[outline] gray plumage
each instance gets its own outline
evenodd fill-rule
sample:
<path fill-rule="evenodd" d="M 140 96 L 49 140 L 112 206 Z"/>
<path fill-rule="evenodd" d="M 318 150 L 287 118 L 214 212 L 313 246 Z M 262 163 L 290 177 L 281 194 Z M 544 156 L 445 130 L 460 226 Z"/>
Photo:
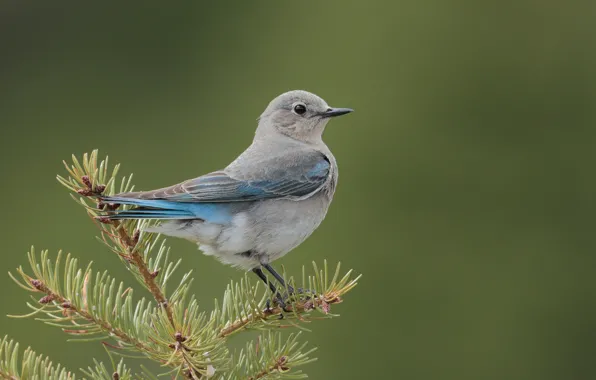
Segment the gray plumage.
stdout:
<path fill-rule="evenodd" d="M 292 91 L 282 94 L 273 100 L 260 117 L 253 142 L 240 156 L 224 169 L 170 187 L 152 191 L 120 194 L 104 200 L 108 202 L 135 205 L 133 209 L 117 212 L 109 217 L 116 219 L 162 219 L 161 225 L 151 228 L 152 232 L 184 238 L 197 243 L 205 254 L 214 256 L 225 263 L 247 269 L 261 267 L 282 256 L 303 242 L 320 225 L 326 214 L 337 186 L 338 170 L 335 158 L 321 138 L 329 118 L 353 111 L 349 109 L 329 107 L 323 99 L 306 91 Z"/>

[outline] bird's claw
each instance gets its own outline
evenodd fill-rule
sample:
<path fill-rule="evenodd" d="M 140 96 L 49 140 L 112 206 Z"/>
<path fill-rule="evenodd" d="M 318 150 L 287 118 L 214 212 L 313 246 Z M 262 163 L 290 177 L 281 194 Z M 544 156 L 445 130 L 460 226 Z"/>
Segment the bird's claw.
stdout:
<path fill-rule="evenodd" d="M 275 303 L 280 307 L 282 311 L 287 313 L 292 311 L 288 309 L 288 305 L 285 301 L 289 297 L 282 297 L 279 295 L 274 298 Z M 270 311 L 272 310 L 271 305 L 271 301 L 272 300 L 268 299 L 265 306 L 265 310 Z M 283 313 L 279 313 L 281 314 L 279 315 L 280 319 L 283 319 Z"/>
<path fill-rule="evenodd" d="M 287 313 L 292 311 L 287 307 L 290 306 L 288 302 L 292 296 L 301 295 L 305 295 L 306 300 L 310 299 L 316 295 L 315 291 L 308 289 L 299 288 L 295 289 L 291 287 L 288 289 L 288 293 L 286 293 L 282 296 L 278 293 L 274 299 L 276 303 L 283 311 Z M 270 302 L 268 299 L 267 304 L 267 309 L 270 309 Z"/>

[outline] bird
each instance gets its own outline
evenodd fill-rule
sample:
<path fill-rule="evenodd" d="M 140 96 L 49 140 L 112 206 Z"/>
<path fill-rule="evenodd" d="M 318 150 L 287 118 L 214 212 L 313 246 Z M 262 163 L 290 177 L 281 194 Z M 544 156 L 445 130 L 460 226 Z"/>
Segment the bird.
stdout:
<path fill-rule="evenodd" d="M 263 269 L 270 273 L 282 287 L 294 291 L 271 265 L 273 261 L 285 255 L 306 240 L 319 226 L 325 217 L 335 192 L 338 181 L 338 166 L 335 158 L 322 138 L 327 123 L 333 118 L 353 112 L 351 108 L 332 108 L 318 95 L 302 90 L 295 90 L 281 94 L 272 100 L 258 119 L 258 124 L 252 144 L 227 167 L 175 185 L 151 191 L 122 193 L 102 198 L 103 202 L 115 205 L 129 205 L 133 208 L 115 210 L 105 217 L 112 220 L 135 219 L 155 219 L 161 222 L 146 231 L 186 239 L 196 243 L 204 254 L 214 256 L 222 262 L 255 273 L 278 297 L 278 302 L 284 305 L 273 282 L 269 281 Z"/>

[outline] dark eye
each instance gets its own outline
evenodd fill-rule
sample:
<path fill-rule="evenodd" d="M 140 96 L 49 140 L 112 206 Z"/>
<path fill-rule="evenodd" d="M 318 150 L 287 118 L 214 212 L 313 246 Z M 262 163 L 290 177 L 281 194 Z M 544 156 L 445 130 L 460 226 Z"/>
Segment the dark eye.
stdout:
<path fill-rule="evenodd" d="M 293 109 L 296 114 L 301 115 L 305 113 L 306 111 L 306 106 L 303 104 L 296 104 Z"/>

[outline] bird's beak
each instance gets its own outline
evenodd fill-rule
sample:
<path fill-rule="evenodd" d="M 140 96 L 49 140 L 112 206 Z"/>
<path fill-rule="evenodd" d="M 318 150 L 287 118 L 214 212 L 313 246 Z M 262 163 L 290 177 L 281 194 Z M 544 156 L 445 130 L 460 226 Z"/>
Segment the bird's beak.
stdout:
<path fill-rule="evenodd" d="M 347 108 L 329 108 L 329 109 L 321 114 L 321 118 L 326 118 L 339 116 L 353 112 L 353 109 Z"/>

